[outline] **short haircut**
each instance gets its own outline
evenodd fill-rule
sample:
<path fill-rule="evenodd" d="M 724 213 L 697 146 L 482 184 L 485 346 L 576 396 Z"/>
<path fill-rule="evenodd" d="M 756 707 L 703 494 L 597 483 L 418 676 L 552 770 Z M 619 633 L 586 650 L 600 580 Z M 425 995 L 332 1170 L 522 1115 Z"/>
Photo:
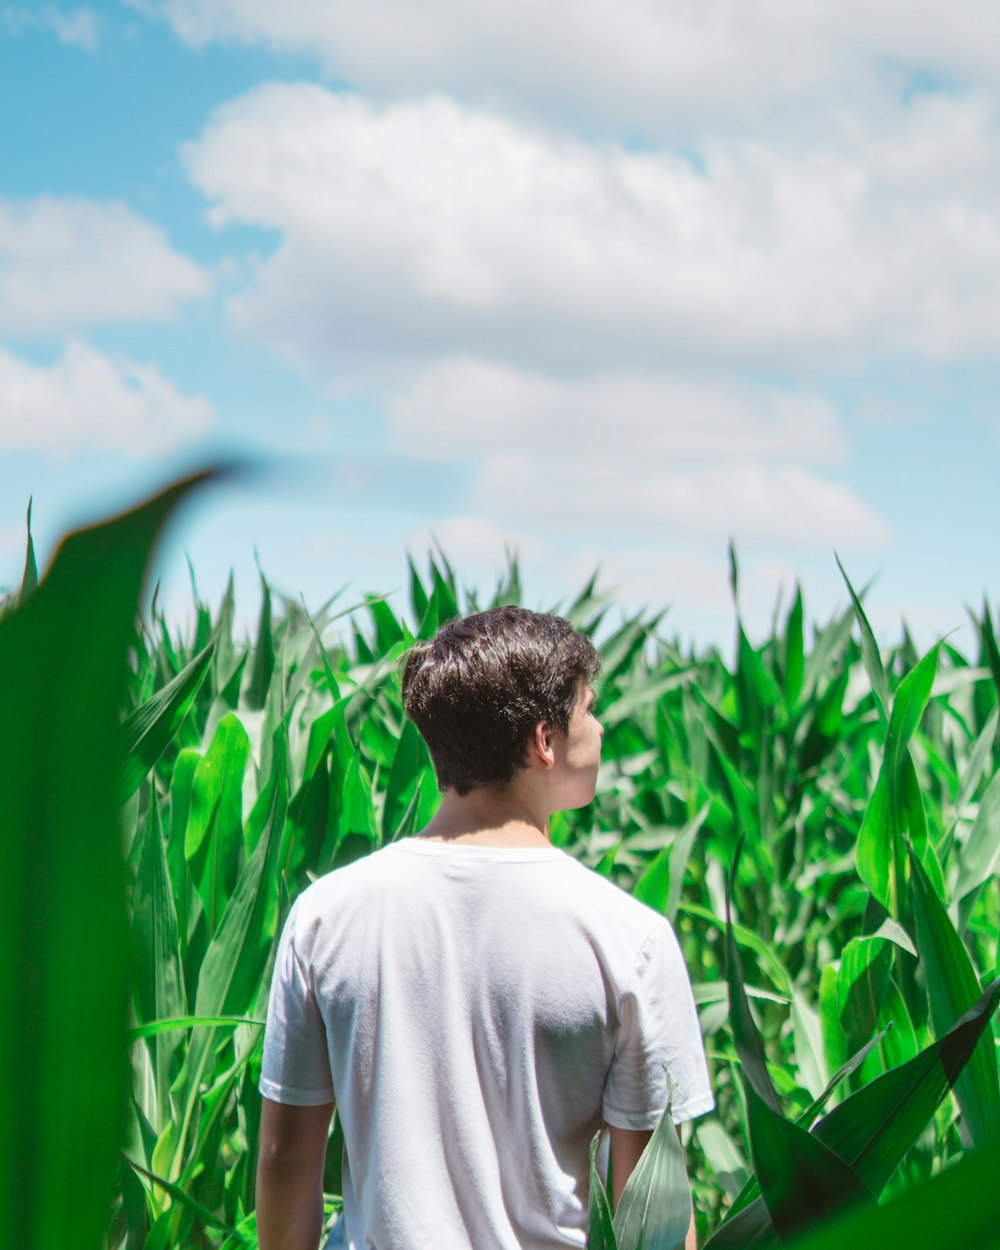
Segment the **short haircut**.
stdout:
<path fill-rule="evenodd" d="M 567 732 L 571 714 L 585 682 L 593 680 L 600 670 L 601 657 L 591 642 L 563 618 L 504 605 L 447 623 L 432 640 L 415 644 L 405 660 L 402 682 L 404 708 L 428 745 L 440 787 L 464 795 L 479 787 L 503 788 L 527 762 L 528 748 L 537 723 L 544 722 Z"/>

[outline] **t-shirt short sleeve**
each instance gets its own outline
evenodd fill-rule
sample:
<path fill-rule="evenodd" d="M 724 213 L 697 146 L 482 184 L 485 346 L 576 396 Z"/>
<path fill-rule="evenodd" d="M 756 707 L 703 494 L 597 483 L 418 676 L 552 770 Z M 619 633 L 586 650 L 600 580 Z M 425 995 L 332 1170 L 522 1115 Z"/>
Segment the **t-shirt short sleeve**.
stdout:
<path fill-rule="evenodd" d="M 674 932 L 666 920 L 657 923 L 641 949 L 620 1003 L 620 1029 L 605 1087 L 602 1113 L 607 1124 L 620 1128 L 644 1130 L 656 1128 L 670 1095 L 672 1120 L 677 1124 L 711 1110 L 714 1106 L 697 1015 L 687 972 Z"/>
<path fill-rule="evenodd" d="M 289 914 L 278 948 L 270 994 L 259 1088 L 262 1095 L 275 1102 L 303 1106 L 322 1105 L 335 1099 L 328 1058 L 325 1028 L 314 994 L 309 972 L 296 947 L 296 923 L 298 908 L 297 903 Z"/>

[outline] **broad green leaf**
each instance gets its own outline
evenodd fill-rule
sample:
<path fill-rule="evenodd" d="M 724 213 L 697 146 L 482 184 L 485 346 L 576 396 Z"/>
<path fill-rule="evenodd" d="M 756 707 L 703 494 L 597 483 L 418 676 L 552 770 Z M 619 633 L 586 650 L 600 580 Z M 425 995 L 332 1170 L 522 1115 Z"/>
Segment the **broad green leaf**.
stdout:
<path fill-rule="evenodd" d="M 367 770 L 361 761 L 360 754 L 355 752 L 351 757 L 343 778 L 343 793 L 341 815 L 341 826 L 342 834 L 352 833 L 362 835 L 374 843 L 377 839 L 377 823 L 372 797 L 372 782 Z"/>
<path fill-rule="evenodd" d="M 936 674 L 939 654 L 939 645 L 935 645 L 923 658 L 915 668 L 909 672 L 900 684 L 894 697 L 886 741 L 886 753 L 890 761 L 890 776 L 897 777 L 909 743 L 920 722 L 927 704 Z"/>
<path fill-rule="evenodd" d="M 211 746 L 197 765 L 190 798 L 190 812 L 185 835 L 185 853 L 192 879 L 202 901 L 210 935 L 214 934 L 236 880 L 243 840 L 242 799 L 244 776 L 250 753 L 250 742 L 242 723 L 231 711 L 219 722 Z"/>
<path fill-rule="evenodd" d="M 419 732 L 411 721 L 406 720 L 399 737 L 386 784 L 381 830 L 383 842 L 393 839 L 404 812 L 411 802 L 420 776 L 431 764 L 429 752 Z"/>
<path fill-rule="evenodd" d="M 884 1074 L 834 1108 L 811 1132 L 851 1166 L 873 1195 L 878 1195 L 945 1097 L 981 1037 L 1000 998 L 1000 978 L 954 1026 L 947 1035 L 898 1068 Z M 719 1226 L 703 1250 L 739 1250 L 772 1244 L 773 1234 L 770 1218 L 762 1198 L 757 1198 Z"/>
<path fill-rule="evenodd" d="M 896 912 L 898 894 L 896 868 L 902 862 L 903 848 L 900 834 L 893 820 L 887 762 L 885 758 L 865 813 L 856 846 L 856 865 L 858 874 L 876 900 L 892 913 Z"/>
<path fill-rule="evenodd" d="M 668 1104 L 651 1138 L 623 1189 L 613 1220 L 615 1236 L 619 1250 L 682 1250 L 692 1214 L 691 1196 L 684 1156 L 673 1122 L 668 1098 Z"/>
<path fill-rule="evenodd" d="M 125 719 L 123 729 L 127 756 L 124 772 L 123 799 L 132 794 L 155 764 L 187 715 L 210 668 L 215 646 L 214 639 L 166 685 Z"/>
<path fill-rule="evenodd" d="M 857 1203 L 872 1203 L 873 1196 L 856 1172 L 818 1137 L 774 1111 L 758 1094 L 749 1080 L 746 1087 L 751 1148 L 756 1180 L 771 1220 L 781 1239 L 785 1240 L 821 1219 L 828 1219 L 847 1206 Z"/>
<path fill-rule="evenodd" d="M 925 1184 L 882 1206 L 848 1214 L 826 1227 L 812 1231 L 790 1244 L 790 1250 L 886 1250 L 898 1247 L 932 1247 L 939 1250 L 1000 1250 L 1000 1222 L 997 1218 L 996 1178 L 1000 1173 L 1000 1150 L 993 1150 L 965 1158 Z"/>
<path fill-rule="evenodd" d="M 673 923 L 675 919 L 688 860 L 696 837 L 711 808 L 706 804 L 699 811 L 676 835 L 670 845 L 659 851 L 637 882 L 632 895 L 664 915 Z"/>
<path fill-rule="evenodd" d="M 912 856 L 914 912 L 917 944 L 930 998 L 931 1015 L 937 1032 L 941 1034 L 980 997 L 980 986 L 967 951 L 954 928 L 944 905 L 934 890 L 916 856 Z M 991 1034 L 987 1032 L 979 1042 L 955 1084 L 955 1093 L 972 1142 L 977 1148 L 1000 1143 L 1000 1086 L 996 1051 Z"/>
<path fill-rule="evenodd" d="M 284 734 L 277 733 L 271 781 L 261 798 L 267 797 L 267 815 L 256 846 L 239 879 L 217 931 L 207 949 L 198 978 L 194 1015 L 199 1017 L 244 1015 L 253 1003 L 258 990 L 269 947 L 274 938 L 277 922 L 278 892 L 277 861 L 287 811 L 286 746 Z M 183 1071 L 177 1082 L 185 1089 L 185 1109 L 169 1172 L 176 1177 L 198 1103 L 203 1073 L 213 1047 L 214 1029 L 198 1030 L 189 1046 Z"/>
<path fill-rule="evenodd" d="M 144 575 L 157 535 L 176 506 L 207 473 L 174 485 L 136 510 L 66 537 L 36 590 L 0 620 L 0 723 L 7 727 L 0 759 L 0 837 L 5 851 L 0 883 L 0 995 L 11 1024 L 0 1032 L 0 1062 L 7 1076 L 0 1099 L 0 1245 L 16 1250 L 46 1250 L 71 1238 L 83 1250 L 103 1246 L 105 1225 L 117 1174 L 124 1108 L 124 1055 L 128 954 L 119 814 L 124 754 L 119 713 L 126 691 L 127 657 Z"/>
<path fill-rule="evenodd" d="M 253 854 L 243 870 L 201 967 L 195 1004 L 195 1015 L 242 1015 L 253 1000 L 267 946 L 274 934 L 277 917 L 277 885 L 274 868 L 287 808 L 287 785 L 285 775 L 285 749 L 283 739 L 279 738 L 274 767 L 267 822 Z"/>
<path fill-rule="evenodd" d="M 837 991 L 841 1022 L 848 1039 L 848 1044 L 857 1047 L 869 1039 L 876 1031 L 880 1005 L 886 990 L 893 960 L 893 945 L 883 937 L 871 936 L 851 940 L 844 949 L 838 976 Z"/>

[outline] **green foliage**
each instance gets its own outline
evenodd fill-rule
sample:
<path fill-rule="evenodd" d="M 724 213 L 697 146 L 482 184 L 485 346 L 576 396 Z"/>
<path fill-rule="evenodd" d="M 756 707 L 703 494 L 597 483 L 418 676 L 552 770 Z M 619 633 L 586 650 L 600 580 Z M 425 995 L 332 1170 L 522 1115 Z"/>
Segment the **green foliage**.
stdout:
<path fill-rule="evenodd" d="M 252 1212 L 261 1035 L 277 935 L 292 900 L 311 879 L 425 825 L 438 800 L 427 750 L 402 713 L 397 664 L 409 644 L 457 613 L 522 597 L 515 559 L 488 600 L 474 601 L 440 551 L 409 569 L 409 615 L 383 595 L 309 614 L 262 579 L 262 604 L 252 642 L 239 637 L 232 582 L 214 613 L 197 595 L 192 630 L 179 634 L 156 612 L 136 631 L 133 615 L 148 545 L 181 488 L 133 515 L 69 540 L 36 588 L 30 539 L 22 589 L 0 620 L 0 705 L 16 731 L 0 768 L 0 816 L 11 850 L 0 915 L 17 955 L 0 975 L 21 1027 L 3 1042 L 14 1081 L 4 1097 L 6 1242 L 15 1247 L 49 1244 L 64 1235 L 71 1201 L 75 1241 L 116 1250 L 255 1246 Z M 604 759 L 593 804 L 552 820 L 553 841 L 672 919 L 692 973 L 719 1111 L 693 1126 L 686 1152 L 700 1232 L 716 1250 L 797 1240 L 820 1213 L 843 1229 L 903 1228 L 927 1192 L 965 1192 L 998 1141 L 1000 1104 L 993 1018 L 1000 904 L 1000 754 L 997 739 L 1000 656 L 988 605 L 976 619 L 975 657 L 942 642 L 921 659 L 905 632 L 899 646 L 880 649 L 850 582 L 849 605 L 825 624 L 807 626 L 801 589 L 769 638 L 751 640 L 738 613 L 733 663 L 713 648 L 692 652 L 647 613 L 619 619 L 593 578 L 569 604 L 553 605 L 596 639 L 605 659 L 597 708 L 605 726 Z M 591 1186 L 591 1245 L 643 1246 L 674 1244 L 687 1212 L 677 1139 L 666 1117 L 614 1216 L 596 1179 Z M 330 1211 L 339 1204 L 340 1132 L 335 1129 L 325 1178 Z M 131 1086 L 124 1110 L 116 1099 L 126 1031 Z M 125 896 L 131 933 L 131 987 L 125 992 Z M 66 1178 L 52 1203 L 52 1175 Z"/>

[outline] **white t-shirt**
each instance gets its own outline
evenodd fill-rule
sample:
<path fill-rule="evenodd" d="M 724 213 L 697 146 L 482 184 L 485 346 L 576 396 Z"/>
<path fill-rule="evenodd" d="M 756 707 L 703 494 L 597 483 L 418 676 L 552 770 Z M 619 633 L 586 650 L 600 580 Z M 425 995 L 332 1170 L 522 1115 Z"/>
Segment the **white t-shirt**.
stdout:
<path fill-rule="evenodd" d="M 335 1100 L 345 1135 L 344 1200 L 345 1243 L 353 1250 L 544 1250 L 585 1244 L 590 1140 L 603 1122 L 623 1128 L 652 1129 L 667 1102 L 666 1064 L 674 1088 L 673 1117 L 677 1123 L 710 1110 L 713 1104 L 689 980 L 674 934 L 665 919 L 556 848 L 496 848 L 408 839 L 389 846 L 316 882 L 297 899 L 281 939 L 270 997 L 260 1090 L 271 1101 L 313 1106 Z"/>

